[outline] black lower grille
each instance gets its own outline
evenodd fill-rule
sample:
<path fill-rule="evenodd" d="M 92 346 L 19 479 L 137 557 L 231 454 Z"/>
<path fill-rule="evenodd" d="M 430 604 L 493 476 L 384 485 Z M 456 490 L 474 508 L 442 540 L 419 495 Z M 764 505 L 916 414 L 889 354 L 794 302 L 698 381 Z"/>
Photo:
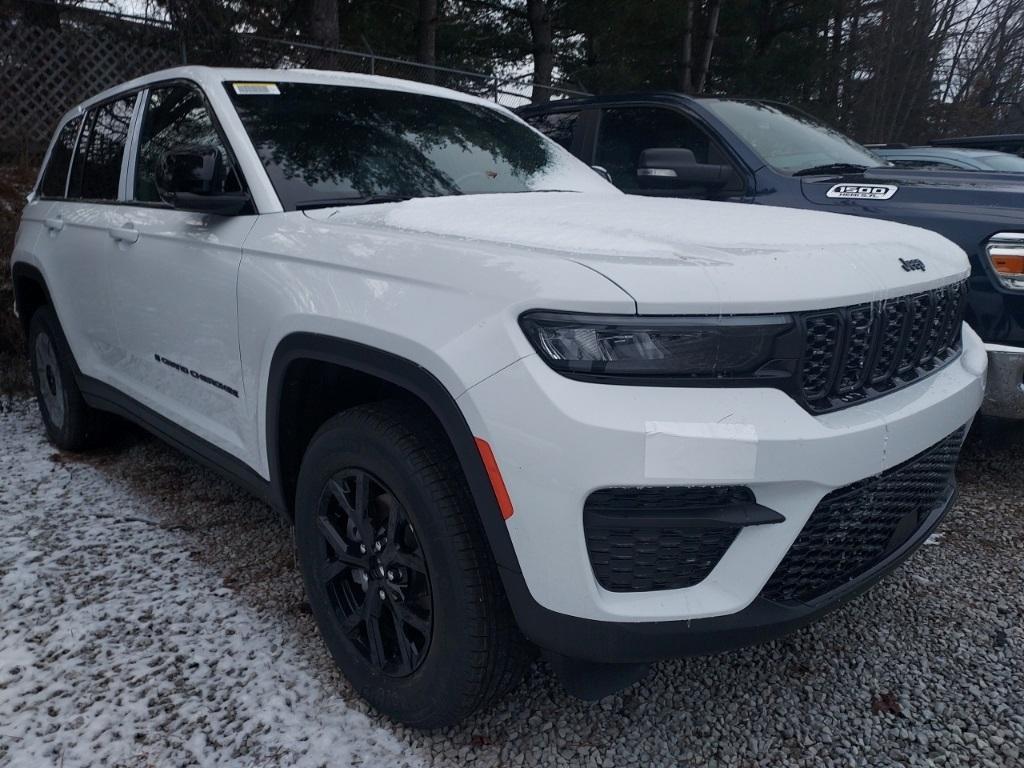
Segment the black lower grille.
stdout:
<path fill-rule="evenodd" d="M 588 497 L 584 509 L 585 537 L 591 564 L 599 585 L 610 591 L 627 592 L 675 589 L 693 586 L 706 578 L 735 539 L 741 527 L 701 519 L 708 511 L 747 507 L 755 501 L 749 488 L 735 486 L 714 487 L 608 488 L 595 491 Z"/>
<path fill-rule="evenodd" d="M 915 381 L 947 363 L 959 353 L 961 345 L 960 331 L 967 295 L 966 281 L 918 294 L 820 312 L 807 313 L 801 316 L 804 348 L 800 363 L 800 393 L 806 407 L 816 413 L 830 411 L 876 397 Z"/>
<path fill-rule="evenodd" d="M 930 449 L 905 463 L 879 475 L 833 491 L 819 503 L 798 537 L 760 595 L 775 602 L 807 602 L 845 585 L 877 564 L 912 536 L 935 509 L 945 502 L 952 490 L 954 479 L 953 475 L 965 431 L 961 428 Z"/>

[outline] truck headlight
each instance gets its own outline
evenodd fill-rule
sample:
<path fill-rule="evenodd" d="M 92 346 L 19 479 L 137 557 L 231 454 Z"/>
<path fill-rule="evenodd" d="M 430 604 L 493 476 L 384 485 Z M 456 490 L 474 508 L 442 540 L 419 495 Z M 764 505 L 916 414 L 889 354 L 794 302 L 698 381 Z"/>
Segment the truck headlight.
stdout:
<path fill-rule="evenodd" d="M 520 325 L 536 350 L 549 366 L 563 374 L 578 378 L 605 379 L 618 377 L 703 379 L 780 377 L 791 375 L 791 370 L 776 369 L 771 364 L 777 357 L 777 341 L 795 325 L 788 315 L 769 315 L 722 317 L 689 316 L 621 316 L 532 311 L 520 316 Z"/>
<path fill-rule="evenodd" d="M 1024 233 L 1000 233 L 990 238 L 986 245 L 986 250 L 990 264 L 1000 283 L 1003 287 L 1011 290 L 1024 291 Z"/>

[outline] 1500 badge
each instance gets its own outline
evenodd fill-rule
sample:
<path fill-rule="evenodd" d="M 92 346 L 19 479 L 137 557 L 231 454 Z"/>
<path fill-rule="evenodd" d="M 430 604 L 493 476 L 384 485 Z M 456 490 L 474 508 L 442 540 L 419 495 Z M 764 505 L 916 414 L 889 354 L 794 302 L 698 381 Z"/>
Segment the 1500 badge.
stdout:
<path fill-rule="evenodd" d="M 866 185 L 862 184 L 835 184 L 828 190 L 827 197 L 837 199 L 858 199 L 887 200 L 893 197 L 898 190 L 898 186 L 889 184 Z"/>

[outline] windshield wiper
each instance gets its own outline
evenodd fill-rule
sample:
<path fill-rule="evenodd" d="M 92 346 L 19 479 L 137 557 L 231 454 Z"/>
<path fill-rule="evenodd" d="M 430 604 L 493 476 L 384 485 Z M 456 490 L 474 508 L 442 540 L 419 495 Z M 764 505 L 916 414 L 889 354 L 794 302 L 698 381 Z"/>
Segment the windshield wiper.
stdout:
<path fill-rule="evenodd" d="M 831 164 L 825 164 L 802 169 L 793 173 L 794 176 L 801 176 L 823 174 L 858 173 L 868 169 L 870 166 L 846 163 L 833 163 Z"/>
<path fill-rule="evenodd" d="M 388 194 L 376 194 L 378 195 L 359 196 L 332 198 L 306 201 L 296 205 L 296 210 L 308 210 L 320 208 L 375 204 L 400 202 L 412 199 L 411 196 Z"/>

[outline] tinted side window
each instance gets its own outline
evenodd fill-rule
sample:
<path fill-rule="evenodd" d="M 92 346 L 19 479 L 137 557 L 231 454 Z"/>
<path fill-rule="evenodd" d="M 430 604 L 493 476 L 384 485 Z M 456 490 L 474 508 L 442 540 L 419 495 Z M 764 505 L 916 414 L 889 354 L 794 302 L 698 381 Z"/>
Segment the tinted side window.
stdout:
<path fill-rule="evenodd" d="M 64 198 L 70 165 L 81 120 L 79 116 L 69 121 L 61 130 L 55 143 L 46 169 L 43 177 L 40 191 L 42 196 L 53 198 Z"/>
<path fill-rule="evenodd" d="M 121 165 L 136 97 L 134 94 L 104 104 L 89 111 L 75 158 L 72 170 L 68 196 L 93 200 L 117 200 Z"/>
<path fill-rule="evenodd" d="M 612 108 L 602 111 L 599 134 L 594 163 L 608 170 L 614 183 L 621 189 L 631 191 L 638 188 L 636 172 L 641 152 L 649 148 L 684 148 L 692 150 L 697 163 L 708 163 L 711 146 L 707 135 L 686 117 L 669 109 L 639 107 L 635 108 Z"/>
<path fill-rule="evenodd" d="M 561 112 L 532 116 L 525 119 L 529 124 L 568 150 L 572 149 L 575 128 L 580 112 Z"/>
<path fill-rule="evenodd" d="M 136 169 L 134 200 L 141 202 L 161 202 L 155 183 L 157 165 L 164 152 L 177 148 L 201 146 L 219 148 L 227 166 L 226 192 L 241 191 L 241 185 L 200 92 L 190 86 L 171 86 L 152 90 L 149 95 L 140 135 L 138 159 Z"/>

